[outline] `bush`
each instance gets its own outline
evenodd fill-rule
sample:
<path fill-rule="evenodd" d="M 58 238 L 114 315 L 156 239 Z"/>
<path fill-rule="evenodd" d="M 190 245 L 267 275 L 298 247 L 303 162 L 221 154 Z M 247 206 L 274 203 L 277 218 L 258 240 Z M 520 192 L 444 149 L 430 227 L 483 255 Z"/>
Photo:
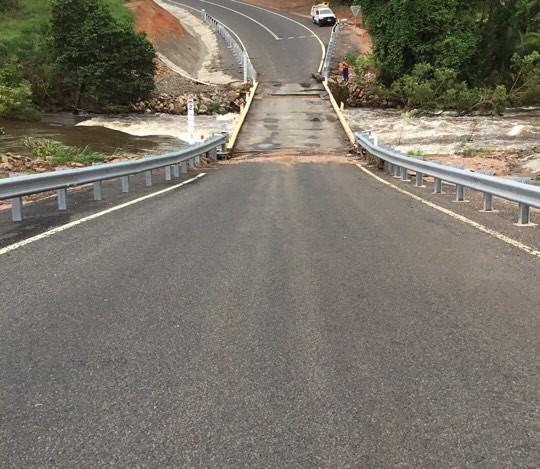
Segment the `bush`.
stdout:
<path fill-rule="evenodd" d="M 462 114 L 475 110 L 502 113 L 507 103 L 507 95 L 505 87 L 500 85 L 493 89 L 485 88 L 481 89 L 469 87 L 466 82 L 459 80 L 455 70 L 447 68 L 435 68 L 429 64 L 422 63 L 416 65 L 410 74 L 405 75 L 399 80 L 393 83 L 391 90 L 395 97 L 407 108 L 415 108 L 429 110 L 454 110 Z"/>
<path fill-rule="evenodd" d="M 32 104 L 32 93 L 30 83 L 23 79 L 20 66 L 10 61 L 0 69 L 0 116 L 6 118 L 32 120 L 39 119 L 39 114 Z"/>
<path fill-rule="evenodd" d="M 39 139 L 27 137 L 22 140 L 24 145 L 29 151 L 33 158 L 43 160 L 53 164 L 77 163 L 88 164 L 105 161 L 105 156 L 98 152 L 91 150 L 87 147 L 82 148 L 66 146 L 57 141 L 49 139 Z"/>
<path fill-rule="evenodd" d="M 532 105 L 540 105 L 540 52 L 535 51 L 523 57 L 515 54 L 512 59 L 512 72 L 513 84 L 509 92 L 509 97 L 512 104 L 517 106 Z"/>

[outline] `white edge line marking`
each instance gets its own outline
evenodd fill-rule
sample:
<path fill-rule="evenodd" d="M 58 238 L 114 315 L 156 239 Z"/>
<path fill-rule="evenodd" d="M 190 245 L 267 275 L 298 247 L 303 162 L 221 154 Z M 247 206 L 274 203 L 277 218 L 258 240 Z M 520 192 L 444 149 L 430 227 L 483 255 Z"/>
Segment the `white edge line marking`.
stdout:
<path fill-rule="evenodd" d="M 497 231 L 487 227 L 466 217 L 431 202 L 421 197 L 402 189 L 395 185 L 381 178 L 359 164 L 355 165 L 364 172 L 380 182 L 396 190 L 401 193 L 410 197 L 424 204 L 472 227 L 523 251 L 540 259 L 540 251 L 533 248 L 503 234 Z"/>
<path fill-rule="evenodd" d="M 166 193 L 196 181 L 206 175 L 206 173 L 201 173 L 196 176 L 183 182 L 156 192 L 152 193 L 130 201 L 110 208 L 105 210 L 71 222 L 22 241 L 12 244 L 0 249 L 0 256 L 6 254 L 24 246 L 49 237 L 55 234 L 65 231 L 88 221 L 90 221 L 138 203 Z"/>
<path fill-rule="evenodd" d="M 239 42 L 242 47 L 246 52 L 249 56 L 248 50 L 239 36 L 234 30 L 225 24 L 225 23 L 221 22 L 225 28 L 231 32 L 236 38 Z M 201 10 L 196 8 L 176 1 L 174 0 L 164 0 L 167 1 L 173 4 L 182 6 L 189 9 L 196 11 L 200 13 L 203 11 Z"/>
<path fill-rule="evenodd" d="M 275 15 L 285 19 L 294 23 L 300 26 L 305 29 L 313 36 L 317 39 L 321 47 L 322 52 L 322 56 L 318 71 L 319 74 L 323 67 L 326 54 L 326 48 L 323 42 L 317 34 L 305 25 L 296 20 L 281 14 L 265 8 L 255 5 L 247 3 L 237 0 L 230 0 L 230 1 L 252 7 Z"/>
<path fill-rule="evenodd" d="M 262 23 L 255 19 L 243 13 L 225 6 L 206 0 L 199 0 L 203 3 L 204 3 L 216 6 L 220 8 L 228 10 L 246 18 L 260 26 L 262 28 L 266 30 L 269 34 L 273 36 L 275 40 L 280 40 L 280 37 L 278 36 L 270 29 Z"/>

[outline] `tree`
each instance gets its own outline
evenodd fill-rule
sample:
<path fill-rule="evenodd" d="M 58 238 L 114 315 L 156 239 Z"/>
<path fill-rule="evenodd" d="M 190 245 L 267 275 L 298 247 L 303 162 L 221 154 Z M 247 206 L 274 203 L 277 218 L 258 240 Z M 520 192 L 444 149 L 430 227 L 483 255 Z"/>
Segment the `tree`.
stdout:
<path fill-rule="evenodd" d="M 122 24 L 116 21 L 103 0 L 54 0 L 52 8 L 51 29 L 51 45 L 55 64 L 62 77 L 63 83 L 69 94 L 72 105 L 78 109 L 82 107 L 98 108 L 124 105 L 136 100 L 146 98 L 154 88 L 155 59 L 156 55 L 154 48 L 142 33 L 135 33 L 130 24 Z"/>
<path fill-rule="evenodd" d="M 411 72 L 417 63 L 428 63 L 437 68 L 450 68 L 455 70 L 460 78 L 474 85 L 511 84 L 511 60 L 515 52 L 525 55 L 539 49 L 540 0 L 356 0 L 362 6 L 374 43 L 374 53 L 380 64 L 382 80 L 387 84 Z"/>

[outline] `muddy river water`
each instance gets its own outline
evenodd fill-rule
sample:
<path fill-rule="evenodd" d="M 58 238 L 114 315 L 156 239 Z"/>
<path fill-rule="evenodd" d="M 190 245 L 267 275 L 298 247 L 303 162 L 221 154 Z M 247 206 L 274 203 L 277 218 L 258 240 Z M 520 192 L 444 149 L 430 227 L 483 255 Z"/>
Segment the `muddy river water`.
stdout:
<path fill-rule="evenodd" d="M 527 163 L 531 171 L 540 173 L 540 108 L 509 110 L 502 116 L 475 116 L 459 117 L 445 113 L 434 116 L 414 117 L 398 110 L 368 109 L 348 109 L 346 114 L 354 130 L 369 130 L 378 136 L 380 142 L 393 146 L 405 152 L 420 151 L 427 155 L 454 155 L 467 148 L 524 152 L 529 155 Z M 0 120 L 0 127 L 4 128 L 5 134 L 0 136 L 0 153 L 8 152 L 27 154 L 21 139 L 27 136 L 55 139 L 72 146 L 86 146 L 106 154 L 118 153 L 135 155 L 146 154 L 158 154 L 178 149 L 186 145 L 188 138 L 187 117 L 163 114 L 143 114 L 76 116 L 66 113 L 45 115 L 41 122 L 23 122 Z M 195 140 L 211 136 L 214 132 L 231 132 L 236 118 L 236 113 L 222 116 L 196 116 Z"/>
<path fill-rule="evenodd" d="M 188 128 L 186 116 L 151 114 L 106 115 L 90 116 L 75 116 L 68 113 L 46 114 L 40 122 L 24 122 L 0 119 L 0 128 L 4 128 L 4 134 L 0 136 L 0 153 L 10 152 L 18 154 L 28 154 L 22 142 L 23 137 L 47 138 L 56 140 L 71 146 L 87 147 L 108 154 L 117 153 L 135 155 L 164 153 L 184 147 L 188 138 Z M 223 116 L 196 116 L 195 135 L 197 140 L 208 137 L 217 132 L 230 132 L 233 126 L 236 114 L 230 114 Z"/>
<path fill-rule="evenodd" d="M 456 154 L 465 148 L 509 150 L 526 150 L 540 147 L 540 108 L 509 110 L 502 116 L 470 116 L 460 117 L 447 113 L 436 115 L 416 117 L 398 110 L 388 109 L 347 109 L 346 114 L 354 130 L 368 130 L 378 136 L 380 142 L 397 148 L 405 152 L 419 150 L 427 154 Z"/>

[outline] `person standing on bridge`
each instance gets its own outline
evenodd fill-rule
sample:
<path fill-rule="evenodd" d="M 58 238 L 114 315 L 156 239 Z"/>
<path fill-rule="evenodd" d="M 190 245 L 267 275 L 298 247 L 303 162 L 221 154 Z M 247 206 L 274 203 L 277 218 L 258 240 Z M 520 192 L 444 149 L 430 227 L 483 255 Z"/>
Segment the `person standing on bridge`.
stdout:
<path fill-rule="evenodd" d="M 341 65 L 342 65 L 342 74 L 344 82 L 348 82 L 349 80 L 349 64 L 345 61 L 343 61 Z"/>

